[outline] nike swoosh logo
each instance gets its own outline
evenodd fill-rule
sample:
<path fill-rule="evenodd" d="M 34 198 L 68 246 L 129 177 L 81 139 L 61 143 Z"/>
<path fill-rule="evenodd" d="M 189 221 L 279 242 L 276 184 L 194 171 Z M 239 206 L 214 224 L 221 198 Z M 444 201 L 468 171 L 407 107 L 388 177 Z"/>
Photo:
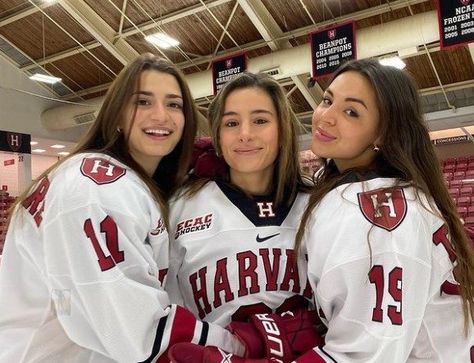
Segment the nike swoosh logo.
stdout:
<path fill-rule="evenodd" d="M 256 240 L 257 243 L 260 243 L 277 236 L 281 233 L 278 233 L 264 237 L 259 237 L 261 236 L 257 235 Z"/>

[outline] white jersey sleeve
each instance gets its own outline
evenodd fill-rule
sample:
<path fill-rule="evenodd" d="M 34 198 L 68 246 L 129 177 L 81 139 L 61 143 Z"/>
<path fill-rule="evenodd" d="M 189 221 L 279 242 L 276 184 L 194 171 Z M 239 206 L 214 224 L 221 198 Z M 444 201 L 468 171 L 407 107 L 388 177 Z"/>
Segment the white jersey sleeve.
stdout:
<path fill-rule="evenodd" d="M 436 211 L 431 210 L 425 197 L 421 194 L 421 204 L 412 188 L 387 188 L 395 182 L 389 179 L 375 179 L 366 182 L 340 186 L 328 194 L 314 211 L 308 225 L 303 243 L 308 252 L 308 273 L 322 320 L 327 322 L 326 346 L 318 348 L 297 360 L 298 363 L 311 362 L 471 362 L 474 343 L 474 333 L 471 323 L 469 337 L 464 336 L 461 300 L 456 293 L 456 284 L 452 272 L 454 259 L 447 234 L 447 230 Z"/>
<path fill-rule="evenodd" d="M 196 320 L 191 313 L 169 302 L 168 296 L 162 287 L 168 267 L 168 234 L 159 210 L 148 189 L 133 171 L 107 156 L 99 154 L 81 154 L 67 161 L 49 177 L 43 179 L 32 193 L 17 210 L 8 231 L 4 253 L 0 269 L 0 362 L 54 362 L 58 361 L 79 362 L 121 362 L 144 361 L 162 356 L 159 361 L 168 361 L 163 354 L 170 344 L 179 341 L 190 341 L 205 344 L 210 334 L 209 326 Z"/>

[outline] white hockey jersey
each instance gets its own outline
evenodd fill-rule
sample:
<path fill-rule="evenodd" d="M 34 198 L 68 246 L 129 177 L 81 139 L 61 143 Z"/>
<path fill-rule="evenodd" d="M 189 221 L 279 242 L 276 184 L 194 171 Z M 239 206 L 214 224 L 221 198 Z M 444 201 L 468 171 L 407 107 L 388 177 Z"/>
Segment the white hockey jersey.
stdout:
<path fill-rule="evenodd" d="M 189 341 L 226 346 L 230 333 L 219 327 L 217 332 L 206 323 L 198 322 L 190 312 L 169 303 L 168 296 L 162 286 L 168 267 L 168 234 L 158 207 L 146 186 L 132 170 L 106 155 L 86 153 L 73 156 L 48 176 L 42 179 L 31 194 L 16 210 L 7 234 L 4 252 L 0 267 L 0 362 L 10 363 L 15 362 L 79 363 L 155 361 L 160 354 L 160 361 L 168 361 L 163 352 L 175 341 Z"/>
<path fill-rule="evenodd" d="M 471 322 L 468 338 L 464 334 L 462 304 L 453 275 L 453 262 L 455 258 L 443 220 L 439 216 L 439 212 L 430 208 L 424 194 L 420 193 L 423 204 L 417 199 L 413 188 L 390 188 L 396 181 L 388 178 L 376 178 L 368 181 L 342 185 L 330 192 L 313 212 L 312 217 L 308 222 L 302 249 L 308 254 L 308 271 L 321 317 L 326 321 L 328 328 L 325 347 L 317 348 L 298 359 L 298 363 L 317 362 L 394 362 L 466 363 L 474 361 L 474 328 Z"/>
<path fill-rule="evenodd" d="M 295 234 L 307 202 L 307 195 L 300 193 L 290 207 L 281 205 L 275 209 L 272 196 L 251 198 L 222 182 L 208 182 L 197 194 L 190 198 L 181 197 L 172 203 L 170 211 L 171 245 L 170 267 L 166 287 L 172 301 L 181 303 L 201 319 L 225 326 L 232 320 L 245 320 L 252 314 L 266 312 L 280 312 L 301 307 L 307 307 L 312 298 L 312 291 L 307 283 L 306 270 L 306 257 L 302 254 L 295 263 L 294 244 Z"/>

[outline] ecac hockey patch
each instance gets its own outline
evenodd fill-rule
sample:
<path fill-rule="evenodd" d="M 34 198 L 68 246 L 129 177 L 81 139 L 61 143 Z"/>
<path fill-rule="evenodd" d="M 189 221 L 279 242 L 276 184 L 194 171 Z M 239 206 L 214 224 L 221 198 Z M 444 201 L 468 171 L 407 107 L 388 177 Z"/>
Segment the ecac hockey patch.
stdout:
<path fill-rule="evenodd" d="M 209 213 L 204 215 L 199 216 L 185 220 L 178 223 L 175 234 L 175 239 L 177 239 L 182 235 L 195 232 L 206 230 L 212 227 L 213 213 Z"/>

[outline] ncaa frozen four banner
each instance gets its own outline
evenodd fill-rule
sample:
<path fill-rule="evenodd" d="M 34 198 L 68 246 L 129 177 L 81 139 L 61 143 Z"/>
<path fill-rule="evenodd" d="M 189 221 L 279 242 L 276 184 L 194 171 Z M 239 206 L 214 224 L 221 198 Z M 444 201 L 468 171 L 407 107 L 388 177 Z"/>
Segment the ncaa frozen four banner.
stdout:
<path fill-rule="evenodd" d="M 437 0 L 437 8 L 439 25 L 440 41 L 440 48 L 446 48 L 466 44 L 474 41 L 474 0 Z"/>
<path fill-rule="evenodd" d="M 312 64 L 312 78 L 315 79 L 331 74 L 344 62 L 351 59 L 356 59 L 355 28 L 355 22 L 352 21 L 347 23 L 315 32 L 310 35 Z"/>
<path fill-rule="evenodd" d="M 245 53 L 244 53 L 230 57 L 217 60 L 212 63 L 213 87 L 214 95 L 218 93 L 221 88 L 229 81 L 234 78 L 239 74 L 244 72 L 247 67 L 247 58 Z"/>

